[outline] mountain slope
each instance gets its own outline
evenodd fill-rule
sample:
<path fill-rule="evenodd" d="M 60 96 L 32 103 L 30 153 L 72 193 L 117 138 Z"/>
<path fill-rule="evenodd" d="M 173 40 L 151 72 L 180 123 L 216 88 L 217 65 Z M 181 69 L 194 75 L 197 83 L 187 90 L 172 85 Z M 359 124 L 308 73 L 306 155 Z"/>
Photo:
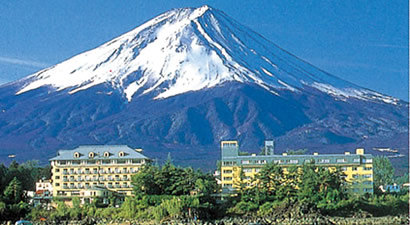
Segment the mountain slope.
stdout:
<path fill-rule="evenodd" d="M 218 142 L 223 139 L 239 139 L 244 148 L 261 146 L 264 138 L 276 138 L 278 152 L 294 148 L 308 148 L 310 152 L 350 151 L 359 146 L 374 148 L 381 144 L 398 149 L 407 156 L 408 115 L 407 111 L 408 103 L 355 85 L 326 73 L 299 59 L 247 28 L 234 21 L 222 12 L 204 5 L 198 9 L 188 8 L 171 10 L 120 36 L 98 47 L 20 80 L 0 87 L 0 140 L 4 154 L 14 153 L 21 159 L 35 158 L 44 160 L 54 155 L 59 148 L 75 147 L 81 144 L 123 144 L 145 148 L 147 156 L 162 158 L 170 151 L 177 162 L 210 168 L 219 157 Z"/>

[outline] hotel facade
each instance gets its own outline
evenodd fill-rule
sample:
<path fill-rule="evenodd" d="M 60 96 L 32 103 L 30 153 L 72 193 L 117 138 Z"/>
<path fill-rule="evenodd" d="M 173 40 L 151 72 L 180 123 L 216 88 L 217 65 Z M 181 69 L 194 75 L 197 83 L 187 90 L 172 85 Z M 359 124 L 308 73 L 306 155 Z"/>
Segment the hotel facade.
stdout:
<path fill-rule="evenodd" d="M 278 155 L 274 155 L 274 141 L 265 141 L 263 154 L 259 155 L 253 154 L 243 155 L 239 153 L 238 141 L 221 141 L 221 180 L 223 188 L 236 188 L 240 182 L 241 169 L 246 180 L 248 180 L 250 185 L 252 179 L 256 176 L 263 166 L 268 163 L 275 163 L 282 167 L 285 173 L 288 167 L 295 166 L 301 167 L 306 163 L 313 163 L 318 167 L 325 167 L 331 169 L 338 167 L 345 173 L 349 189 L 352 192 L 360 194 L 368 193 L 373 194 L 373 156 L 370 154 L 364 154 L 364 149 L 358 147 L 354 155 L 347 151 L 343 154 L 326 154 L 320 155 L 316 153 L 312 155 L 288 155 L 285 153 Z"/>
<path fill-rule="evenodd" d="M 113 192 L 128 196 L 132 194 L 131 176 L 138 172 L 141 167 L 151 160 L 140 153 L 141 149 L 132 149 L 124 145 L 103 145 L 99 146 L 81 146 L 72 150 L 59 150 L 57 156 L 50 159 L 52 170 L 52 177 L 53 197 L 75 197 L 73 196 L 83 197 L 84 193 L 93 193 L 92 190 L 99 190 L 103 188 Z"/>

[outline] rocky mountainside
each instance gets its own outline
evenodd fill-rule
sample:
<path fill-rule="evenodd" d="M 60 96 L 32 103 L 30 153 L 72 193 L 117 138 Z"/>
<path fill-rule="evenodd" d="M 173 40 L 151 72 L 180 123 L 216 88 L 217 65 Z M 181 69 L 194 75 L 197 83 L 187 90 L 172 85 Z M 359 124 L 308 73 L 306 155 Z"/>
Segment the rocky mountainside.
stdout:
<path fill-rule="evenodd" d="M 373 147 L 388 147 L 395 148 L 408 157 L 408 103 L 353 84 L 333 76 L 299 59 L 216 9 L 204 6 L 199 8 L 187 8 L 171 10 L 116 38 L 92 50 L 82 53 L 56 65 L 19 80 L 0 87 L 0 150 L 5 154 L 16 154 L 18 159 L 39 159 L 43 161 L 54 155 L 59 148 L 69 148 L 84 144 L 126 144 L 132 147 L 143 147 L 147 156 L 161 159 L 170 151 L 176 162 L 207 168 L 211 168 L 219 157 L 218 142 L 224 139 L 238 139 L 245 150 L 258 152 L 264 138 L 277 139 L 277 152 L 298 148 L 307 148 L 309 152 L 317 151 L 322 153 L 351 151 L 360 146 L 367 147 L 372 154 Z"/>

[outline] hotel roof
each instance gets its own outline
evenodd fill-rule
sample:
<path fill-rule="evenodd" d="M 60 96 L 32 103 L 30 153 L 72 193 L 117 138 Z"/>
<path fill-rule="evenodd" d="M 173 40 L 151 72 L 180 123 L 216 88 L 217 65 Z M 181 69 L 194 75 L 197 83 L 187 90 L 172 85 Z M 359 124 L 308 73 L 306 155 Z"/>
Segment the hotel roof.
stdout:
<path fill-rule="evenodd" d="M 125 145 L 88 145 L 84 146 L 80 146 L 72 150 L 59 150 L 56 157 L 49 159 L 49 161 L 58 160 L 86 160 L 91 159 L 95 160 L 104 159 L 148 159 L 147 157 L 133 149 Z M 93 157 L 90 157 L 90 153 L 93 153 Z"/>

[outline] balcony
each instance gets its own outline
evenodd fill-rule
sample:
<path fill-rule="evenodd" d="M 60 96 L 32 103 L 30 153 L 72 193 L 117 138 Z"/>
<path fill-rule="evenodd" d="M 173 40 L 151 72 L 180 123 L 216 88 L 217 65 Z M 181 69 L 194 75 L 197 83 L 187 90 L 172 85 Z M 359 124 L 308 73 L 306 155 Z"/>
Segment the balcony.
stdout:
<path fill-rule="evenodd" d="M 130 186 L 126 185 L 122 184 L 124 185 L 121 185 L 122 188 L 128 188 Z"/>
<path fill-rule="evenodd" d="M 98 172 L 99 171 L 95 170 L 94 169 L 93 174 L 98 174 Z"/>
<path fill-rule="evenodd" d="M 99 179 L 100 181 L 104 181 L 107 180 L 103 177 L 100 177 Z"/>
<path fill-rule="evenodd" d="M 71 178 L 69 179 L 71 182 L 75 182 L 77 180 L 75 178 Z"/>
<path fill-rule="evenodd" d="M 63 178 L 64 183 L 65 182 L 68 182 L 68 178 Z"/>
<path fill-rule="evenodd" d="M 117 181 L 120 181 L 122 179 L 119 177 L 115 177 L 116 182 Z"/>
<path fill-rule="evenodd" d="M 93 181 L 98 181 L 98 178 L 97 177 L 93 177 L 92 180 Z"/>
<path fill-rule="evenodd" d="M 64 176 L 65 175 L 68 175 L 68 172 L 67 171 L 63 171 Z"/>
<path fill-rule="evenodd" d="M 127 177 L 123 177 L 122 180 L 124 181 L 128 181 L 130 179 Z"/>
<path fill-rule="evenodd" d="M 114 186 L 117 188 L 121 188 L 121 185 L 117 184 Z"/>
<path fill-rule="evenodd" d="M 112 184 L 108 184 L 108 188 L 113 188 L 113 185 Z"/>
<path fill-rule="evenodd" d="M 68 189 L 68 186 L 67 185 L 63 185 L 63 189 Z"/>
<path fill-rule="evenodd" d="M 87 170 L 86 169 L 85 174 L 90 174 L 90 172 L 91 171 Z"/>

